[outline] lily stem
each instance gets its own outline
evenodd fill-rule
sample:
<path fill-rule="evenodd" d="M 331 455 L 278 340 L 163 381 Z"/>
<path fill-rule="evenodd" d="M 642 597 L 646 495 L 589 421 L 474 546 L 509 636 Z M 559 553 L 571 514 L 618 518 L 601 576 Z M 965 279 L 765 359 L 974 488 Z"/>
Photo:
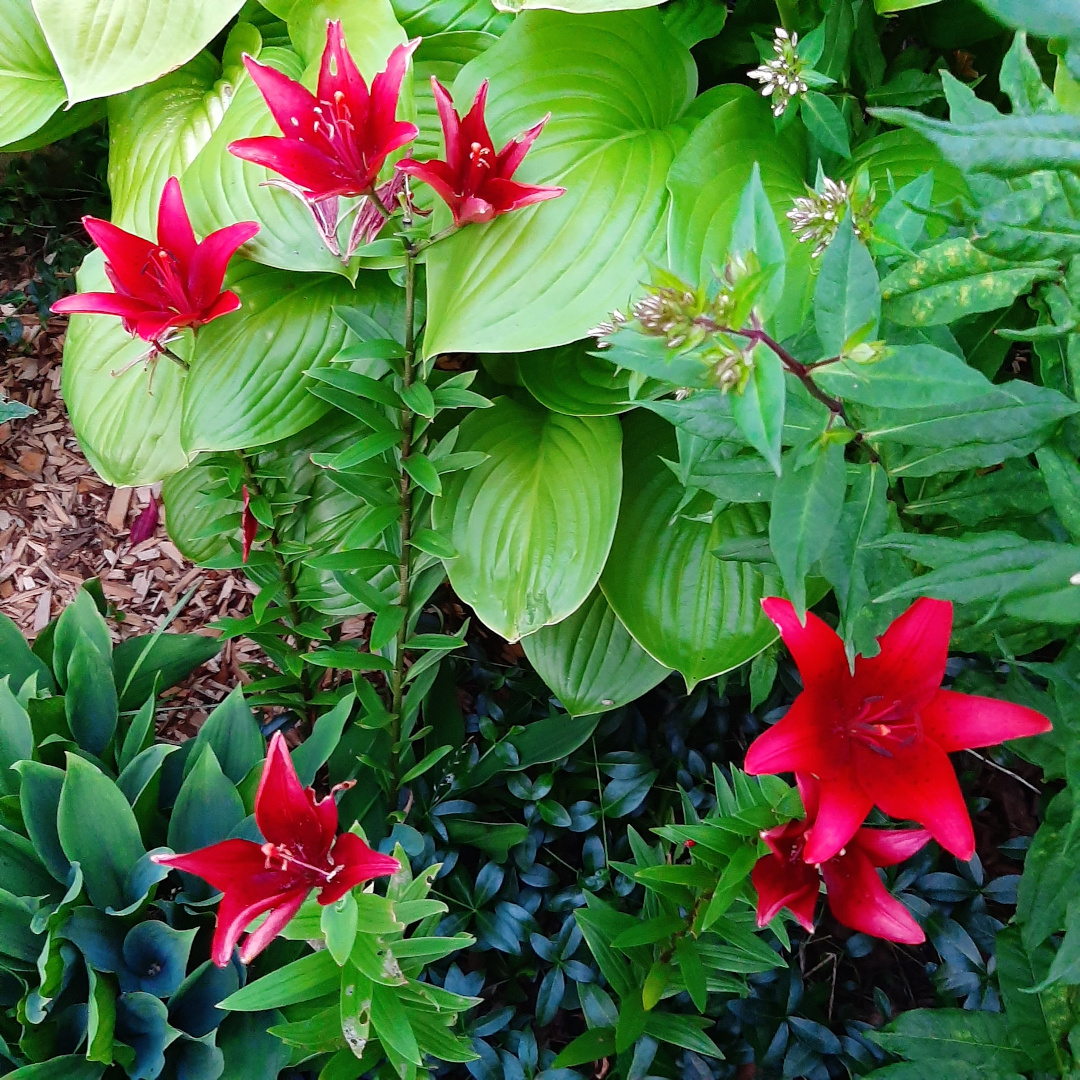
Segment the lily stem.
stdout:
<path fill-rule="evenodd" d="M 278 548 L 276 529 L 272 529 L 266 545 L 274 560 L 282 582 L 290 621 L 294 630 L 302 623 L 295 584 L 290 570 Z M 242 465 L 245 484 L 252 495 L 263 495 L 262 489 L 251 465 L 250 459 L 243 450 L 238 452 Z"/>
<path fill-rule="evenodd" d="M 459 226 L 452 224 L 427 238 L 414 243 L 412 249 L 414 254 L 418 254 L 459 231 Z"/>
<path fill-rule="evenodd" d="M 405 465 L 412 451 L 414 424 L 414 414 L 407 404 L 402 408 L 400 493 L 400 541 L 398 605 L 401 609 L 401 621 L 397 633 L 394 666 L 391 676 L 391 758 L 394 787 L 397 788 L 402 731 L 405 665 L 405 643 L 408 637 L 408 621 L 410 598 L 412 508 L 413 484 Z M 415 365 L 415 310 L 416 268 L 415 249 L 406 241 L 405 248 L 405 337 L 402 367 L 402 382 L 405 391 L 413 384 Z"/>

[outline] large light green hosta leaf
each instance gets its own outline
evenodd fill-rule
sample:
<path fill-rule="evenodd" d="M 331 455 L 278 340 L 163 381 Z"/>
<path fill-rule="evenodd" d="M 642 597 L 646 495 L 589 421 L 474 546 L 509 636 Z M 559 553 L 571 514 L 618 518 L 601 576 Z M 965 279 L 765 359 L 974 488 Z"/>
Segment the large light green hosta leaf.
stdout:
<path fill-rule="evenodd" d="M 407 40 L 405 32 L 397 21 L 390 0 L 309 0 L 294 6 L 288 17 L 290 36 L 297 51 L 309 66 L 318 65 L 325 46 L 328 20 L 340 20 L 351 55 L 369 85 L 375 74 L 383 68 L 392 49 Z M 313 78 L 318 72 L 311 70 L 311 88 L 315 86 Z"/>
<path fill-rule="evenodd" d="M 116 94 L 150 82 L 189 61 L 212 40 L 242 7 L 244 0 L 33 0 L 34 8 L 73 103 Z"/>
<path fill-rule="evenodd" d="M 0 146 L 0 153 L 22 153 L 35 150 L 61 140 L 97 122 L 106 116 L 106 102 L 102 99 L 80 103 L 70 108 L 59 107 L 46 122 L 29 136 Z"/>
<path fill-rule="evenodd" d="M 657 11 L 651 10 L 582 16 L 547 11 L 521 14 L 498 42 L 463 69 L 453 88 L 459 108 L 467 107 L 483 77 L 492 80 L 488 116 L 497 146 L 552 112 L 552 118 L 515 177 L 525 182 L 564 185 L 564 196 L 465 229 L 428 252 L 429 323 L 424 345 L 428 354 L 450 351 L 525 351 L 563 344 L 582 337 L 614 307 L 622 307 L 648 273 L 648 261 L 663 256 L 668 196 L 665 182 L 668 169 L 685 134 L 677 124 L 696 89 L 696 72 L 688 50 L 668 34 Z"/>
<path fill-rule="evenodd" d="M 638 9 L 656 6 L 664 0 L 501 0 L 501 5 L 508 10 L 515 11 L 542 9 L 549 9 L 576 14 L 612 12 Z"/>
<path fill-rule="evenodd" d="M 117 317 L 78 315 L 71 318 L 64 351 L 63 370 L 63 395 L 82 450 L 101 478 L 116 486 L 135 486 L 153 483 L 185 467 L 187 460 L 179 439 L 181 404 L 185 375 L 175 363 L 160 357 L 152 374 L 140 363 L 118 377 L 111 373 L 122 369 L 148 350 L 147 343 L 128 334 Z M 86 259 L 77 276 L 80 291 L 108 291 L 101 251 L 93 251 Z"/>
<path fill-rule="evenodd" d="M 610 710 L 638 698 L 670 674 L 670 670 L 659 664 L 640 647 L 615 614 L 598 587 L 575 612 L 558 624 L 545 627 L 522 639 L 521 643 L 528 658 L 548 686 L 572 715 L 581 716 Z"/>
<path fill-rule="evenodd" d="M 795 197 L 805 194 L 804 175 L 805 148 L 800 126 L 790 126 L 779 137 L 774 130 L 771 112 L 762 98 L 747 87 L 724 87 L 728 99 L 698 124 L 675 160 L 667 179 L 672 201 L 668 238 L 669 264 L 675 273 L 694 284 L 711 281 L 715 270 L 723 268 L 740 197 L 755 161 L 760 165 L 762 182 L 785 241 L 788 255 L 784 294 L 775 319 L 777 337 L 784 338 L 797 333 L 812 289 L 809 268 L 809 251 L 794 238 L 785 215 Z"/>
<path fill-rule="evenodd" d="M 356 292 L 340 277 L 295 275 L 244 262 L 237 264 L 227 283 L 241 298 L 242 310 L 200 328 L 185 395 L 181 439 L 188 452 L 258 447 L 284 439 L 305 428 L 327 412 L 330 405 L 308 392 L 307 371 L 327 365 L 345 341 L 346 326 L 334 309 L 345 304 L 363 311 L 381 325 L 395 325 L 402 305 L 401 293 L 384 273 L 367 272 L 360 278 Z"/>
<path fill-rule="evenodd" d="M 233 95 L 233 82 L 221 79 L 220 63 L 209 53 L 203 52 L 182 68 L 149 85 L 112 98 L 108 105 L 110 145 L 108 177 L 112 200 L 112 219 L 118 226 L 146 237 L 156 236 L 157 210 L 164 185 L 170 176 L 181 177 L 221 121 Z"/>
<path fill-rule="evenodd" d="M 780 575 L 772 565 L 763 573 L 753 564 L 719 560 L 711 553 L 727 538 L 765 532 L 768 513 L 758 505 L 737 505 L 724 512 L 711 524 L 678 516 L 684 489 L 661 458 L 677 459 L 674 429 L 653 415 L 639 410 L 626 421 L 624 438 L 624 487 L 618 527 L 600 584 L 609 603 L 637 641 L 660 663 L 682 672 L 689 686 L 746 662 L 779 636 L 760 608 L 761 597 L 780 594 Z"/>
<path fill-rule="evenodd" d="M 927 139 L 916 132 L 904 128 L 886 131 L 856 147 L 847 169 L 849 178 L 864 168 L 875 186 L 878 204 L 889 198 L 889 175 L 898 189 L 929 170 L 934 170 L 934 203 L 943 203 L 968 196 L 968 188 L 961 172 L 942 157 L 940 151 Z"/>
<path fill-rule="evenodd" d="M 635 407 L 630 392 L 630 384 L 633 373 L 626 369 L 618 369 L 612 362 L 591 353 L 596 343 L 590 340 L 549 349 L 515 355 L 517 370 L 524 385 L 539 402 L 553 411 L 569 415 L 594 416 L 619 414 Z M 639 391 L 638 397 L 648 397 L 648 391 Z M 659 385 L 650 381 L 649 386 Z"/>
<path fill-rule="evenodd" d="M 426 38 L 447 32 L 464 31 L 483 31 L 497 36 L 503 33 L 513 20 L 513 16 L 497 10 L 490 0 L 392 0 L 396 16 L 410 38 L 417 36 Z"/>
<path fill-rule="evenodd" d="M 42 127 L 65 100 L 67 95 L 60 73 L 50 52 L 29 0 L 4 0 L 0 5 L 0 145 L 15 143 L 29 136 Z"/>
<path fill-rule="evenodd" d="M 262 167 L 229 154 L 228 144 L 240 138 L 281 134 L 255 83 L 246 75 L 237 84 L 231 105 L 212 136 L 182 177 L 182 188 L 196 233 L 204 235 L 235 222 L 252 220 L 260 222 L 260 232 L 241 249 L 244 256 L 267 265 L 285 269 L 350 275 L 339 259 L 331 254 L 318 235 L 312 215 L 298 197 L 277 187 L 262 186 L 277 175 Z M 303 60 L 290 50 L 269 48 L 259 58 L 297 80 L 303 72 Z"/>
<path fill-rule="evenodd" d="M 205 537 L 198 535 L 208 523 L 211 515 L 203 505 L 205 494 L 209 489 L 210 478 L 207 466 L 197 462 L 166 478 L 162 486 L 161 493 L 164 504 L 168 534 L 184 557 L 197 564 L 204 564 L 230 550 L 226 538 L 220 535 Z"/>
<path fill-rule="evenodd" d="M 613 418 L 578 418 L 553 414 L 539 406 L 501 397 L 494 408 L 472 413 L 462 424 L 457 451 L 481 451 L 490 457 L 475 469 L 450 474 L 443 496 L 434 501 L 434 527 L 448 535 L 460 555 L 448 563 L 449 576 L 456 591 L 491 628 L 511 642 L 568 616 L 583 602 L 595 586 L 608 553 L 618 512 L 621 471 L 619 422 Z"/>

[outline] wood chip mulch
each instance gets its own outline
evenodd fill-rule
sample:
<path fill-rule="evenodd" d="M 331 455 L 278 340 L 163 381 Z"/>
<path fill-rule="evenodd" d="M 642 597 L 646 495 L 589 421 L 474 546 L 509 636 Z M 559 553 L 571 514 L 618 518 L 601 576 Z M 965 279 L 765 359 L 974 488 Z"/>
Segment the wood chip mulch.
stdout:
<path fill-rule="evenodd" d="M 112 488 L 98 478 L 80 451 L 61 398 L 61 356 L 67 319 L 53 316 L 44 326 L 32 304 L 3 304 L 0 315 L 19 318 L 23 325 L 22 340 L 11 346 L 0 340 L 0 384 L 4 397 L 35 407 L 37 414 L 0 426 L 0 609 L 31 639 L 63 610 L 84 581 L 97 576 L 118 617 L 109 621 L 117 640 L 154 631 L 188 589 L 195 585 L 196 591 L 169 631 L 214 635 L 207 624 L 223 616 L 242 617 L 249 613 L 253 588 L 240 573 L 202 569 L 186 561 L 167 537 L 163 516 L 153 537 L 133 547 L 128 538 L 129 525 L 157 492 L 150 488 Z M 240 665 L 259 661 L 261 650 L 246 640 L 225 642 L 222 652 L 162 700 L 165 735 L 190 736 L 207 713 L 239 681 L 248 681 Z M 20 249 L 0 261 L 0 297 L 23 291 L 33 279 L 35 260 Z"/>

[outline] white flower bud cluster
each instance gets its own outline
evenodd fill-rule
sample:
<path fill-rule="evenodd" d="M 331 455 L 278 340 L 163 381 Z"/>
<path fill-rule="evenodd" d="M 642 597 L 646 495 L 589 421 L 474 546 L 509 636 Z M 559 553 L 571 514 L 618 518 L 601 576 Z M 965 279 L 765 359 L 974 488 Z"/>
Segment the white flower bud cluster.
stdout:
<path fill-rule="evenodd" d="M 764 62 L 758 67 L 749 71 L 747 75 L 763 84 L 761 92 L 763 96 L 772 98 L 771 106 L 774 116 L 779 117 L 784 113 L 791 102 L 809 88 L 801 75 L 805 64 L 795 52 L 799 36 L 795 33 L 789 34 L 784 28 L 778 27 L 775 31 L 773 46 L 775 57 Z"/>

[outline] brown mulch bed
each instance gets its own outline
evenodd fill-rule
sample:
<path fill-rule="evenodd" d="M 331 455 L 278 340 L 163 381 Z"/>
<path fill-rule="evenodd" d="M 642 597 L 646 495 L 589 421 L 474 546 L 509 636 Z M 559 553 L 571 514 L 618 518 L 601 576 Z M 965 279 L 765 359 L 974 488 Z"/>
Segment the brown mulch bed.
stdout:
<path fill-rule="evenodd" d="M 251 586 L 239 573 L 201 569 L 186 561 L 166 535 L 163 516 L 153 537 L 133 547 L 128 538 L 130 523 L 157 493 L 152 488 L 112 488 L 98 478 L 81 453 L 61 398 L 61 357 L 67 319 L 55 316 L 43 325 L 32 303 L 0 305 L 0 316 L 20 318 L 24 328 L 20 343 L 0 342 L 0 384 L 4 397 L 35 407 L 37 414 L 0 426 L 0 609 L 31 639 L 64 609 L 84 581 L 97 576 L 116 616 L 109 620 L 116 639 L 153 632 L 190 587 L 196 591 L 169 631 L 211 634 L 207 624 L 223 616 L 242 617 L 250 611 Z M 191 734 L 203 717 L 239 681 L 247 681 L 240 668 L 261 655 L 251 642 L 227 641 L 220 654 L 162 700 L 166 728 L 178 735 Z M 42 254 L 21 247 L 0 256 L 0 297 L 26 291 Z"/>

